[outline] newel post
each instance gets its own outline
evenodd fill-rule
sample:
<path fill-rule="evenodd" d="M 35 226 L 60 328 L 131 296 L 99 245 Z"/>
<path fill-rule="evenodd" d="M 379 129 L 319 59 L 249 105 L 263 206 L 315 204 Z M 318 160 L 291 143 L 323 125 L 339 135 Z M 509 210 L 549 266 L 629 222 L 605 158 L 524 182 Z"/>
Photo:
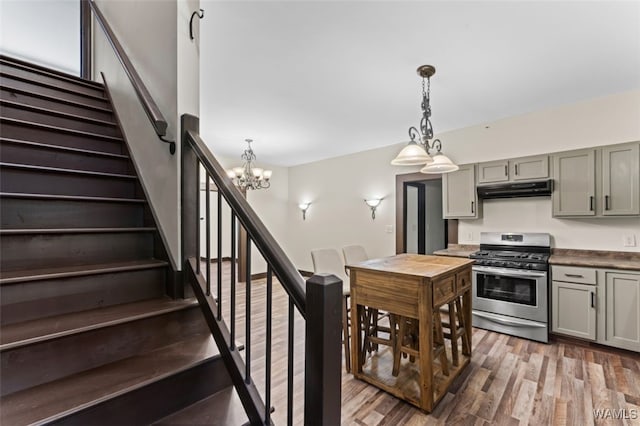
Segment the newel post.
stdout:
<path fill-rule="evenodd" d="M 342 304 L 342 281 L 334 275 L 324 274 L 316 274 L 306 281 L 305 377 L 305 403 L 304 422 L 305 426 L 318 425 L 339 425 L 341 417 L 341 361 L 342 357 L 341 344 Z"/>
<path fill-rule="evenodd" d="M 187 263 L 189 258 L 196 257 L 197 249 L 197 241 L 199 214 L 198 207 L 199 187 L 198 176 L 199 166 L 197 157 L 187 140 L 187 132 L 192 131 L 199 132 L 199 118 L 185 113 L 181 118 L 181 204 L 180 208 L 181 220 L 181 248 L 182 254 L 181 258 L 183 271 L 188 267 Z"/>

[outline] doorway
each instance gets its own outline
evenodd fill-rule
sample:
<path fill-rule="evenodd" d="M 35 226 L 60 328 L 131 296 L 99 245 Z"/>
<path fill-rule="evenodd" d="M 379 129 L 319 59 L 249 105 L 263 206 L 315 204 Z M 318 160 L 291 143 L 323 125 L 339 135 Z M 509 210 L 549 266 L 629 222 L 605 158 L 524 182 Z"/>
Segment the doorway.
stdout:
<path fill-rule="evenodd" d="M 427 175 L 420 173 L 396 175 L 396 253 L 431 254 L 435 251 L 446 248 L 450 243 L 457 243 L 457 220 L 448 220 L 443 218 L 442 199 L 442 180 L 441 175 Z"/>

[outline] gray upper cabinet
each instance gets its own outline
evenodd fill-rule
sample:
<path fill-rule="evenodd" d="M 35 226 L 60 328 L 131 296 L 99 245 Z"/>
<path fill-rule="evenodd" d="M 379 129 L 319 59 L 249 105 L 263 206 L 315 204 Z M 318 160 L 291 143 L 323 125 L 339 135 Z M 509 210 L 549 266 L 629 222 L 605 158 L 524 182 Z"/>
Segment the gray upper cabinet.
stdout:
<path fill-rule="evenodd" d="M 553 172 L 555 183 L 553 195 L 553 215 L 557 217 L 567 217 L 594 216 L 598 217 L 615 216 L 640 216 L 640 143 L 621 144 L 561 153 L 553 155 Z"/>
<path fill-rule="evenodd" d="M 560 153 L 553 156 L 553 172 L 555 183 L 552 199 L 554 216 L 595 216 L 595 174 L 596 170 L 595 149 L 582 150 Z"/>
<path fill-rule="evenodd" d="M 525 157 L 507 160 L 487 162 L 478 164 L 478 183 L 480 184 L 511 181 L 541 179 L 549 177 L 549 155 L 541 155 L 539 156 Z"/>
<path fill-rule="evenodd" d="M 640 215 L 640 152 L 638 143 L 630 144 L 602 147 L 602 195 L 601 200 L 603 208 L 602 215 Z"/>
<path fill-rule="evenodd" d="M 442 179 L 443 191 L 443 212 L 444 218 L 478 218 L 479 216 L 476 187 L 475 182 L 475 164 L 460 166 L 460 170 L 450 173 L 444 174 Z"/>
<path fill-rule="evenodd" d="M 509 180 L 509 165 L 507 159 L 502 161 L 497 161 L 482 163 L 478 163 L 478 183 L 482 184 L 483 183 L 501 182 Z"/>
<path fill-rule="evenodd" d="M 541 156 L 537 156 L 527 157 L 509 160 L 509 172 L 511 180 L 527 180 L 549 178 L 549 155 L 543 155 Z"/>

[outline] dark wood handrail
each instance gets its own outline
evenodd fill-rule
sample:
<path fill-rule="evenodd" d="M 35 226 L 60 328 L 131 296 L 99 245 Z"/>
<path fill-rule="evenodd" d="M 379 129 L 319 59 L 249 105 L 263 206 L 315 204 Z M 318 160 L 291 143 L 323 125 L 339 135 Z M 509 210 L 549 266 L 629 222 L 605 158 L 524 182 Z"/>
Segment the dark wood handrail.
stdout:
<path fill-rule="evenodd" d="M 205 143 L 198 134 L 188 130 L 186 139 L 196 154 L 200 162 L 207 171 L 223 196 L 240 221 L 267 263 L 271 265 L 276 276 L 304 318 L 306 318 L 306 309 L 305 282 L 303 278 L 266 227 L 228 177 L 224 169 L 215 158 Z"/>
<path fill-rule="evenodd" d="M 106 19 L 95 2 L 92 0 L 83 0 L 88 2 L 98 22 L 102 28 L 118 59 L 122 65 L 141 103 L 159 138 L 164 142 L 170 144 L 170 150 L 171 154 L 175 154 L 175 142 L 166 140 L 162 137 L 166 135 L 168 124 L 162 113 L 133 65 Z"/>

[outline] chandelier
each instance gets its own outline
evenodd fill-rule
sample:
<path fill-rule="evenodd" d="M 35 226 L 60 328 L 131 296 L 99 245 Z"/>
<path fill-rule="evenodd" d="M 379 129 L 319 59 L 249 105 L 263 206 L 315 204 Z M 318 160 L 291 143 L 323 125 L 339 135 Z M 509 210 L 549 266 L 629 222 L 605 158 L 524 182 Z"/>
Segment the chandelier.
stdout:
<path fill-rule="evenodd" d="M 270 187 L 270 179 L 272 175 L 272 170 L 263 170 L 262 168 L 254 167 L 254 161 L 257 159 L 251 147 L 252 139 L 245 139 L 248 145 L 248 147 L 243 153 L 241 157 L 244 162 L 242 167 L 235 167 L 226 172 L 236 186 L 243 190 L 248 189 L 252 190 L 261 189 L 265 189 Z"/>
<path fill-rule="evenodd" d="M 419 127 L 419 129 L 413 126 L 409 128 L 410 141 L 400 152 L 395 159 L 391 161 L 392 165 L 410 166 L 421 165 L 425 166 L 419 171 L 427 174 L 434 173 L 446 173 L 455 171 L 460 168 L 441 152 L 442 144 L 439 139 L 431 140 L 433 137 L 433 129 L 430 119 L 431 115 L 430 98 L 430 79 L 435 73 L 435 67 L 428 65 L 423 65 L 417 68 L 418 75 L 422 78 L 422 100 L 421 104 L 422 116 Z M 432 155 L 430 155 L 432 150 L 438 150 Z M 426 80 L 426 92 L 425 89 L 425 78 Z"/>

